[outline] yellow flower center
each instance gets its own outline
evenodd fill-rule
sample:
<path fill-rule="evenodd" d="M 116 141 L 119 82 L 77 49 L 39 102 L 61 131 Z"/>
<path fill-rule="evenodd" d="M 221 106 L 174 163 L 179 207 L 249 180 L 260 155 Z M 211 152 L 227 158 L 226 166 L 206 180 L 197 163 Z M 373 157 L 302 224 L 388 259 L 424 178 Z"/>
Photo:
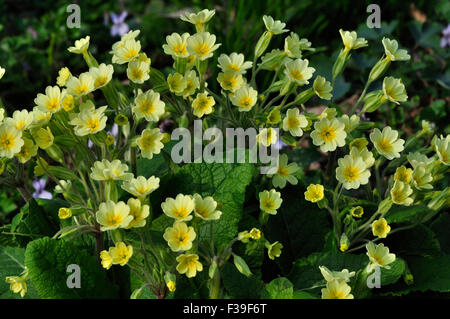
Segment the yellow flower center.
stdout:
<path fill-rule="evenodd" d="M 246 96 L 242 98 L 240 102 L 242 108 L 249 108 L 252 102 L 252 99 L 250 97 Z"/>
<path fill-rule="evenodd" d="M 149 190 L 148 187 L 139 187 L 136 189 L 139 194 L 144 194 Z"/>
<path fill-rule="evenodd" d="M 58 109 L 59 105 L 59 99 L 55 97 L 54 97 L 50 99 L 49 100 L 47 103 L 47 109 L 51 110 L 49 111 L 54 111 Z"/>
<path fill-rule="evenodd" d="M 297 118 L 291 117 L 292 118 L 288 118 L 287 124 L 289 128 L 295 128 L 299 126 L 299 120 Z"/>
<path fill-rule="evenodd" d="M 183 55 L 187 54 L 186 45 L 187 44 L 177 44 L 179 45 L 175 45 L 174 50 L 175 53 L 179 55 Z"/>
<path fill-rule="evenodd" d="M 127 60 L 131 59 L 137 56 L 138 52 L 133 48 L 131 48 L 125 53 L 124 58 Z"/>
<path fill-rule="evenodd" d="M 234 71 L 238 72 L 240 71 L 240 67 L 236 64 L 234 63 L 230 65 L 229 65 L 228 69 Z"/>
<path fill-rule="evenodd" d="M 132 69 L 131 74 L 133 79 L 138 80 L 142 79 L 143 77 L 143 73 L 141 69 L 139 68 L 134 68 L 136 69 Z"/>
<path fill-rule="evenodd" d="M 360 176 L 359 171 L 356 167 L 350 166 L 349 166 L 345 168 L 344 173 L 344 177 L 349 181 L 353 181 L 357 180 Z"/>
<path fill-rule="evenodd" d="M 208 108 L 208 99 L 204 98 L 206 99 L 201 99 L 198 101 L 198 105 L 201 110 L 204 110 Z"/>
<path fill-rule="evenodd" d="M 84 94 L 82 93 L 86 93 L 88 92 L 88 88 L 86 84 L 80 84 L 77 88 L 76 86 L 75 92 L 79 95 Z"/>
<path fill-rule="evenodd" d="M 148 137 L 144 137 L 142 141 L 143 147 L 146 149 L 152 148 L 154 145 L 154 140 L 152 136 L 146 136 Z"/>
<path fill-rule="evenodd" d="M 87 126 L 90 131 L 90 132 L 94 132 L 94 131 L 98 130 L 98 129 L 100 125 L 100 123 L 98 119 L 92 119 L 87 122 Z"/>
<path fill-rule="evenodd" d="M 14 137 L 11 135 L 7 134 L 2 137 L 1 136 L 0 143 L 1 147 L 6 150 L 9 150 L 13 148 L 15 143 L 14 142 Z"/>
<path fill-rule="evenodd" d="M 204 43 L 197 45 L 197 47 L 195 49 L 196 54 L 200 56 L 204 56 L 208 54 L 210 50 L 210 49 L 208 45 Z"/>
<path fill-rule="evenodd" d="M 155 108 L 152 102 L 150 101 L 144 101 L 141 105 L 141 112 L 145 114 L 151 114 L 153 113 Z"/>
<path fill-rule="evenodd" d="M 392 148 L 392 145 L 389 140 L 385 139 L 381 139 L 378 143 L 378 147 L 381 151 L 385 153 L 389 152 Z"/>
<path fill-rule="evenodd" d="M 295 69 L 293 70 L 291 70 L 290 74 L 293 79 L 298 81 L 302 79 L 303 77 L 303 75 L 299 70 Z"/>
<path fill-rule="evenodd" d="M 273 209 L 275 205 L 273 201 L 269 199 L 267 200 L 266 200 L 264 204 L 265 208 L 269 209 Z"/>
<path fill-rule="evenodd" d="M 173 212 L 175 213 L 173 213 L 176 218 L 184 218 L 188 215 L 189 211 L 184 207 L 180 207 L 178 208 Z"/>
<path fill-rule="evenodd" d="M 280 176 L 285 177 L 289 175 L 289 173 L 286 167 L 279 167 L 277 173 Z"/>
<path fill-rule="evenodd" d="M 336 137 L 336 131 L 334 128 L 330 127 L 327 127 L 329 128 L 325 128 L 321 133 L 321 136 L 324 141 L 327 142 L 333 141 Z"/>
<path fill-rule="evenodd" d="M 113 213 L 112 213 L 107 216 L 106 223 L 107 226 L 117 226 L 121 224 L 123 220 L 121 216 L 121 215 Z"/>
<path fill-rule="evenodd" d="M 99 87 L 105 85 L 107 81 L 107 77 L 105 76 L 102 76 L 98 77 L 95 81 L 95 87 Z"/>

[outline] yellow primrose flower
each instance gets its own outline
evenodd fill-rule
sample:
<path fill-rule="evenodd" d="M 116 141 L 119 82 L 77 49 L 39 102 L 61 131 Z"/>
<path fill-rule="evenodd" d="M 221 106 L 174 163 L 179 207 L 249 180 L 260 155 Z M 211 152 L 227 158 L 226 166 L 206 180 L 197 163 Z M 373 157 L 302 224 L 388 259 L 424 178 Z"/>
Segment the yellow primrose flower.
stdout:
<path fill-rule="evenodd" d="M 64 67 L 59 70 L 57 80 L 57 85 L 61 87 L 65 86 L 67 82 L 67 81 L 72 75 L 70 71 L 67 67 Z"/>
<path fill-rule="evenodd" d="M 204 9 L 197 13 L 184 13 L 186 14 L 180 16 L 180 19 L 195 25 L 197 33 L 198 32 L 202 32 L 206 30 L 206 25 L 209 21 L 214 15 L 216 10 L 212 10 Z"/>
<path fill-rule="evenodd" d="M 135 104 L 132 108 L 133 113 L 135 114 L 137 119 L 141 119 L 143 117 L 148 121 L 157 122 L 164 113 L 165 111 L 165 103 L 160 100 L 160 93 L 149 90 L 144 93 L 139 93 L 135 99 Z"/>
<path fill-rule="evenodd" d="M 230 99 L 233 105 L 237 106 L 239 112 L 246 112 L 250 111 L 257 101 L 257 98 L 258 92 L 250 86 L 248 85 L 243 85 L 242 87 L 238 89 Z"/>
<path fill-rule="evenodd" d="M 76 127 L 74 129 L 76 135 L 83 136 L 91 134 L 95 134 L 101 131 L 106 127 L 107 117 L 104 113 L 107 108 L 107 106 L 100 107 L 96 110 L 92 101 L 88 101 L 80 105 L 80 112 L 73 117 L 68 123 Z"/>
<path fill-rule="evenodd" d="M 398 132 L 392 129 L 392 128 L 388 126 L 384 127 L 382 132 L 376 127 L 370 135 L 370 139 L 379 153 L 385 157 L 390 160 L 400 157 L 400 152 L 403 151 L 405 141 L 398 138 Z"/>
<path fill-rule="evenodd" d="M 277 143 L 278 139 L 277 129 L 276 131 L 274 128 L 262 128 L 264 129 L 260 129 L 260 133 L 257 135 L 257 139 L 258 143 L 263 145 L 266 147 L 268 147 L 273 144 Z"/>
<path fill-rule="evenodd" d="M 352 208 L 351 208 L 350 212 L 353 217 L 357 218 L 361 218 L 363 216 L 364 212 L 364 211 L 363 207 L 359 206 L 357 206 Z"/>
<path fill-rule="evenodd" d="M 31 125 L 34 119 L 34 117 L 33 112 L 29 112 L 26 110 L 15 110 L 13 114 L 12 118 L 9 118 L 5 119 L 5 123 L 9 124 L 16 128 L 18 130 L 24 131 L 25 130 Z"/>
<path fill-rule="evenodd" d="M 267 116 L 266 123 L 269 124 L 279 124 L 277 123 L 281 122 L 281 114 L 279 108 L 276 107 L 272 109 Z"/>
<path fill-rule="evenodd" d="M 72 77 L 68 80 L 66 84 L 68 93 L 77 97 L 80 97 L 88 94 L 93 91 L 94 91 L 95 87 L 94 83 L 94 79 L 90 73 L 89 72 L 85 72 L 85 73 L 80 74 L 78 78 L 76 77 Z"/>
<path fill-rule="evenodd" d="M 360 185 L 364 185 L 368 183 L 370 175 L 370 171 L 366 168 L 368 167 L 361 157 L 355 158 L 350 155 L 347 155 L 342 158 L 338 159 L 338 166 L 336 169 L 336 178 L 339 182 L 343 183 L 343 187 L 348 190 L 351 189 L 359 189 Z"/>
<path fill-rule="evenodd" d="M 372 231 L 373 235 L 378 237 L 381 238 L 386 238 L 388 233 L 390 232 L 391 228 L 388 224 L 385 218 L 382 218 L 378 220 L 373 222 L 372 225 Z"/>
<path fill-rule="evenodd" d="M 367 251 L 367 255 L 371 263 L 368 268 L 369 272 L 378 266 L 383 268 L 390 269 L 388 265 L 395 261 L 396 257 L 394 253 L 389 253 L 389 248 L 384 246 L 382 243 L 375 246 L 375 245 L 371 240 L 366 246 Z"/>
<path fill-rule="evenodd" d="M 6 71 L 5 68 L 1 67 L 0 68 L 0 79 L 3 77 Z"/>
<path fill-rule="evenodd" d="M 341 28 L 339 31 L 344 45 L 344 50 L 348 52 L 351 50 L 355 50 L 364 47 L 368 46 L 367 40 L 363 38 L 359 38 L 357 37 L 357 33 L 354 31 L 344 31 Z"/>
<path fill-rule="evenodd" d="M 198 93 L 195 98 L 192 102 L 193 114 L 199 118 L 200 118 L 204 115 L 210 114 L 214 112 L 214 110 L 213 106 L 215 105 L 215 101 L 213 97 L 208 95 L 207 93 Z"/>
<path fill-rule="evenodd" d="M 310 48 L 311 44 L 308 40 L 304 38 L 300 39 L 299 38 L 298 34 L 291 32 L 289 36 L 285 38 L 284 47 L 284 52 L 289 58 L 293 58 L 293 59 L 302 57 L 302 50 L 307 50 Z"/>
<path fill-rule="evenodd" d="M 135 179 L 132 179 L 123 183 L 121 187 L 126 191 L 134 196 L 141 198 L 145 198 L 155 190 L 159 188 L 160 178 L 152 176 L 147 179 L 143 176 L 139 176 Z"/>
<path fill-rule="evenodd" d="M 198 33 L 191 36 L 187 39 L 187 49 L 190 55 L 194 55 L 198 59 L 202 61 L 209 58 L 213 56 L 213 52 L 222 44 L 215 44 L 216 36 L 211 34 L 208 32 L 201 32 L 203 33 Z"/>
<path fill-rule="evenodd" d="M 303 59 L 295 59 L 297 60 L 290 61 L 285 63 L 285 68 L 284 72 L 287 77 L 290 81 L 294 82 L 299 85 L 309 84 L 309 80 L 312 76 L 315 71 L 314 68 L 308 66 L 309 61 L 307 59 L 301 60 Z"/>
<path fill-rule="evenodd" d="M 23 138 L 24 143 L 20 151 L 16 154 L 15 155 L 18 159 L 21 164 L 25 163 L 33 157 L 36 156 L 38 150 L 38 146 L 34 144 L 32 140 L 24 137 Z"/>
<path fill-rule="evenodd" d="M 68 51 L 72 53 L 79 54 L 85 54 L 87 51 L 89 47 L 90 40 L 90 36 L 86 36 L 86 37 L 75 41 L 74 46 L 68 48 Z"/>
<path fill-rule="evenodd" d="M 273 186 L 281 189 L 285 187 L 287 182 L 293 185 L 297 185 L 298 181 L 295 175 L 299 168 L 296 163 L 292 163 L 288 164 L 288 157 L 286 154 L 282 154 L 279 158 L 279 162 L 276 174 L 272 175 L 268 175 L 268 177 L 272 177 L 272 182 Z"/>
<path fill-rule="evenodd" d="M 168 281 L 166 285 L 170 292 L 174 292 L 176 289 L 176 285 L 175 281 L 171 280 L 169 281 Z"/>
<path fill-rule="evenodd" d="M 327 120 L 331 120 L 335 118 L 336 118 L 337 114 L 337 110 L 334 108 L 330 108 L 326 107 L 321 113 L 318 118 L 319 121 L 325 118 L 329 119 Z"/>
<path fill-rule="evenodd" d="M 327 282 L 326 287 L 321 289 L 322 297 L 322 299 L 354 299 L 354 296 L 349 292 L 351 292 L 351 288 L 345 281 L 341 280 L 333 280 Z"/>
<path fill-rule="evenodd" d="M 37 96 L 34 100 L 35 104 L 38 106 L 41 111 L 54 113 L 58 111 L 61 107 L 61 103 L 64 97 L 64 91 L 61 91 L 57 85 L 53 87 L 48 85 L 45 91 L 45 95 L 40 93 Z"/>
<path fill-rule="evenodd" d="M 174 73 L 176 74 L 169 74 L 167 80 L 168 85 L 170 91 L 178 95 L 182 95 L 184 90 L 185 90 L 187 85 L 187 81 L 183 76 L 183 75 L 179 73 Z"/>
<path fill-rule="evenodd" d="M 356 115 L 352 115 L 350 118 L 347 114 L 345 114 L 338 118 L 339 122 L 340 120 L 345 125 L 344 129 L 347 133 L 348 134 L 352 132 L 356 127 L 358 127 L 360 121 L 360 117 Z"/>
<path fill-rule="evenodd" d="M 71 217 L 72 217 L 72 210 L 70 208 L 66 208 L 62 207 L 58 210 L 58 217 L 61 219 L 67 219 Z"/>
<path fill-rule="evenodd" d="M 159 154 L 164 146 L 162 142 L 163 135 L 158 127 L 153 129 L 145 129 L 142 133 L 140 137 L 136 141 L 136 142 L 141 151 L 141 156 L 148 159 L 152 159 L 154 154 Z"/>
<path fill-rule="evenodd" d="M 220 55 L 218 59 L 218 65 L 220 69 L 221 67 L 222 72 L 226 73 L 227 71 L 231 71 L 236 73 L 239 74 L 245 74 L 247 69 L 250 69 L 252 66 L 252 62 L 247 61 L 243 62 L 245 58 L 243 54 L 234 52 L 229 55 L 223 54 Z"/>
<path fill-rule="evenodd" d="M 189 278 L 195 277 L 197 273 L 197 272 L 201 272 L 203 269 L 203 265 L 197 260 L 199 259 L 198 255 L 194 254 L 182 254 L 177 257 L 176 260 L 178 263 L 177 268 L 176 266 L 177 271 L 181 274 L 185 274 Z"/>
<path fill-rule="evenodd" d="M 261 237 L 261 232 L 260 230 L 256 228 L 252 228 L 248 234 L 249 234 L 250 238 L 252 238 L 254 240 L 259 240 Z"/>
<path fill-rule="evenodd" d="M 389 61 L 405 61 L 410 59 L 410 56 L 405 49 L 398 49 L 398 42 L 395 40 L 391 40 L 387 38 L 383 38 L 382 41 L 383 46 L 384 46 L 386 57 Z"/>
<path fill-rule="evenodd" d="M 341 271 L 332 271 L 327 268 L 327 267 L 323 266 L 319 266 L 319 269 L 322 275 L 327 282 L 329 282 L 335 280 L 346 282 L 349 282 L 351 278 L 355 276 L 355 272 L 354 271 L 350 272 L 349 271 L 348 269 L 344 269 Z"/>
<path fill-rule="evenodd" d="M 115 246 L 116 247 L 110 247 L 109 250 L 109 254 L 111 257 L 113 265 L 114 264 L 119 264 L 120 266 L 124 266 L 129 260 L 132 257 L 133 253 L 133 249 L 132 245 L 128 245 L 128 246 L 123 242 L 117 242 Z"/>
<path fill-rule="evenodd" d="M 108 270 L 109 269 L 110 269 L 113 264 L 111 255 L 110 255 L 108 251 L 104 250 L 100 252 L 101 263 L 103 267 L 104 268 Z"/>
<path fill-rule="evenodd" d="M 140 41 L 136 41 L 133 37 L 132 39 L 128 39 L 120 42 L 117 46 L 113 46 L 113 52 L 112 63 L 118 64 L 122 64 L 130 62 L 137 58 L 141 49 Z"/>
<path fill-rule="evenodd" d="M 50 119 L 52 115 L 52 113 L 50 112 L 45 112 L 41 111 L 39 107 L 38 108 L 37 106 L 33 108 L 33 116 L 34 118 L 32 126 L 34 127 L 38 127 L 47 124 Z"/>
<path fill-rule="evenodd" d="M 194 94 L 196 90 L 200 87 L 200 83 L 195 71 L 193 70 L 189 70 L 191 71 L 186 72 L 184 76 L 184 78 L 186 81 L 186 86 L 183 92 L 182 93 L 183 98 L 187 99 L 186 98 Z"/>
<path fill-rule="evenodd" d="M 227 71 L 223 73 L 219 73 L 218 77 L 217 79 L 221 86 L 224 90 L 234 92 L 240 88 L 244 84 L 244 80 L 242 75 L 233 71 Z"/>
<path fill-rule="evenodd" d="M 190 214 L 194 209 L 195 203 L 191 196 L 188 195 L 178 194 L 175 199 L 171 198 L 167 198 L 161 205 L 163 212 L 169 217 L 176 219 L 176 221 L 189 221 L 194 217 Z"/>
<path fill-rule="evenodd" d="M 147 62 L 142 62 L 137 59 L 132 61 L 131 60 L 128 64 L 127 71 L 127 76 L 132 82 L 136 83 L 141 84 L 150 78 L 150 64 Z"/>
<path fill-rule="evenodd" d="M 323 199 L 324 197 L 324 189 L 323 185 L 319 184 L 311 184 L 306 188 L 308 189 L 304 192 L 305 198 L 305 200 L 309 201 L 314 203 L 319 201 Z"/>
<path fill-rule="evenodd" d="M 357 138 L 352 141 L 349 145 L 350 149 L 351 149 L 354 147 L 361 151 L 366 148 L 367 148 L 368 143 L 369 143 L 366 138 L 362 137 L 363 138 Z"/>
<path fill-rule="evenodd" d="M 407 156 L 408 161 L 414 169 L 415 168 L 419 166 L 427 166 L 425 167 L 431 166 L 431 165 L 434 161 L 434 159 L 432 158 L 428 158 L 426 155 L 419 152 L 412 152 L 414 153 L 409 153 Z"/>
<path fill-rule="evenodd" d="M 20 152 L 23 145 L 24 145 L 24 141 L 22 138 L 22 131 L 18 130 L 12 126 L 4 123 L 0 125 L 0 157 L 12 158 L 16 154 Z"/>
<path fill-rule="evenodd" d="M 179 251 L 185 251 L 191 249 L 193 240 L 197 237 L 193 227 L 188 227 L 186 223 L 182 222 L 176 221 L 172 227 L 168 227 L 165 231 L 163 237 L 167 242 L 172 251 L 176 252 Z"/>
<path fill-rule="evenodd" d="M 435 144 L 435 149 L 436 153 L 438 156 L 441 163 L 449 167 L 450 163 L 450 135 L 448 135 L 444 138 L 441 134 L 440 138 L 436 139 Z"/>
<path fill-rule="evenodd" d="M 287 25 L 279 20 L 275 20 L 270 16 L 264 15 L 263 17 L 263 21 L 268 32 L 273 35 L 277 35 L 283 33 L 290 31 L 288 30 L 283 28 Z"/>
<path fill-rule="evenodd" d="M 126 228 L 127 229 L 133 228 L 144 227 L 146 224 L 146 219 L 149 215 L 150 213 L 150 209 L 149 205 L 142 205 L 140 200 L 136 199 L 130 198 L 127 203 L 130 209 L 129 213 L 133 218 L 129 224 Z"/>
<path fill-rule="evenodd" d="M 217 202 L 210 196 L 203 198 L 198 194 L 194 194 L 194 198 L 193 196 L 195 206 L 194 207 L 194 211 L 195 215 L 203 220 L 218 220 L 222 214 L 222 212 L 218 210 L 216 210 L 217 206 Z"/>
<path fill-rule="evenodd" d="M 345 145 L 345 139 L 347 135 L 345 131 L 345 125 L 336 118 L 329 120 L 328 118 L 324 118 L 319 121 L 314 123 L 314 129 L 311 133 L 311 137 L 314 145 L 319 146 L 322 152 L 334 151 L 337 147 L 341 147 Z"/>
<path fill-rule="evenodd" d="M 413 170 L 404 166 L 401 166 L 397 168 L 395 173 L 394 176 L 394 180 L 403 182 L 404 183 L 409 183 L 411 180 Z"/>
<path fill-rule="evenodd" d="M 68 112 L 72 111 L 75 107 L 75 101 L 74 96 L 69 94 L 65 94 L 65 96 L 62 102 L 63 109 L 67 112 Z"/>
<path fill-rule="evenodd" d="M 35 132 L 33 132 L 33 136 L 35 140 L 37 145 L 42 149 L 46 149 L 53 145 L 54 139 L 54 137 L 50 129 L 50 127 L 45 128 L 47 129 L 41 128 L 39 129 Z"/>
<path fill-rule="evenodd" d="M 356 147 L 351 147 L 350 156 L 352 156 L 355 161 L 357 158 L 361 158 L 364 162 L 365 163 L 367 168 L 370 168 L 375 162 L 375 160 L 372 152 L 371 152 L 365 147 L 360 150 Z"/>
<path fill-rule="evenodd" d="M 97 67 L 90 67 L 89 72 L 94 81 L 94 88 L 97 89 L 103 87 L 109 83 L 111 81 L 114 70 L 112 65 L 107 65 L 103 63 L 102 63 Z"/>
<path fill-rule="evenodd" d="M 100 204 L 99 209 L 96 213 L 96 218 L 97 222 L 101 225 L 100 229 L 103 231 L 111 230 L 119 228 L 126 228 L 134 218 L 130 214 L 130 210 L 129 206 L 122 201 L 115 203 L 110 200 Z"/>
<path fill-rule="evenodd" d="M 321 76 L 317 76 L 314 81 L 313 84 L 313 88 L 316 95 L 322 99 L 329 100 L 332 98 L 332 91 L 333 89 L 330 82 L 325 80 L 327 79 Z"/>
<path fill-rule="evenodd" d="M 282 252 L 283 245 L 277 241 L 271 244 L 267 242 L 266 242 L 265 246 L 268 250 L 268 257 L 272 260 L 274 260 L 276 258 L 280 257 L 280 256 Z"/>
<path fill-rule="evenodd" d="M 395 180 L 393 187 L 392 187 L 390 192 L 392 201 L 397 204 L 400 205 L 408 206 L 412 204 L 413 203 L 413 199 L 409 197 L 412 193 L 413 192 L 410 186 L 409 185 L 397 180 L 396 182 Z"/>
<path fill-rule="evenodd" d="M 419 165 L 414 168 L 412 175 L 412 183 L 415 188 L 421 190 L 427 189 L 431 189 L 434 187 L 430 184 L 433 180 L 433 177 L 431 173 L 431 169 L 427 167 L 424 165 Z"/>
<path fill-rule="evenodd" d="M 133 173 L 126 173 L 128 170 L 128 165 L 124 164 L 119 160 L 115 160 L 111 162 L 105 159 L 101 161 L 96 161 L 91 169 L 90 177 L 94 180 L 101 181 L 106 181 L 123 180 L 128 181 L 133 178 Z"/>
<path fill-rule="evenodd" d="M 390 101 L 397 104 L 401 104 L 398 102 L 403 102 L 407 101 L 408 96 L 407 96 L 404 84 L 402 83 L 401 79 L 397 79 L 392 77 L 385 77 L 383 81 L 383 83 L 382 90 L 385 98 Z"/>
<path fill-rule="evenodd" d="M 283 125 L 282 127 L 284 131 L 289 131 L 292 136 L 298 136 L 298 137 L 303 135 L 303 131 L 302 128 L 304 128 L 308 126 L 308 122 L 305 116 L 299 114 L 299 109 L 297 108 L 293 108 L 287 110 L 285 118 L 283 120 Z"/>
<path fill-rule="evenodd" d="M 22 298 L 24 297 L 27 292 L 27 289 L 26 276 L 9 276 L 5 278 L 5 282 L 9 284 L 10 284 L 10 290 L 15 293 L 19 293 Z"/>
<path fill-rule="evenodd" d="M 173 33 L 165 38 L 167 43 L 162 46 L 165 54 L 170 55 L 174 58 L 186 58 L 190 55 L 189 54 L 187 50 L 187 40 L 191 34 L 187 33 L 183 33 L 181 36 L 177 33 Z"/>
<path fill-rule="evenodd" d="M 276 191 L 275 189 L 271 189 L 270 191 L 264 190 L 265 191 L 259 193 L 259 195 L 260 209 L 264 212 L 268 214 L 275 215 L 277 214 L 277 209 L 279 209 L 281 205 L 282 201 L 281 197 L 281 193 Z"/>

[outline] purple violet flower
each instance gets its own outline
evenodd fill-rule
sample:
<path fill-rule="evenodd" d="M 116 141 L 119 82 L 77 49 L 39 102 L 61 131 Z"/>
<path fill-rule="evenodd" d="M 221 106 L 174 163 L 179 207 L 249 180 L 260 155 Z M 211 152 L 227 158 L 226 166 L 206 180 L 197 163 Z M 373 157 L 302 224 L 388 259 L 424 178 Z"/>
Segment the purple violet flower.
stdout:
<path fill-rule="evenodd" d="M 446 46 L 450 47 L 450 24 L 448 24 L 446 28 L 444 28 L 442 32 L 443 36 L 440 43 L 441 48 L 445 48 Z"/>
<path fill-rule="evenodd" d="M 37 179 L 32 182 L 33 188 L 34 186 L 35 191 L 32 195 L 33 198 L 52 199 L 52 194 L 49 192 L 45 190 L 46 182 L 46 180 L 42 178 L 41 179 Z"/>
<path fill-rule="evenodd" d="M 124 11 L 118 15 L 114 14 L 116 13 L 111 13 L 111 17 L 113 24 L 111 27 L 110 32 L 111 36 L 121 36 L 125 34 L 129 31 L 129 26 L 124 22 L 128 14 L 127 11 Z"/>

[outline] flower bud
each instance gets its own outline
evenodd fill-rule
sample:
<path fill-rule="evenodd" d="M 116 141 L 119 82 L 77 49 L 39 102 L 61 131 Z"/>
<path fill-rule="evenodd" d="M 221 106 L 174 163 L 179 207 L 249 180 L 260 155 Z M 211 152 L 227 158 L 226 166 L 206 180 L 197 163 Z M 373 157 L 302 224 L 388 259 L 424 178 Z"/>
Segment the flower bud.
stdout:
<path fill-rule="evenodd" d="M 378 207 L 378 212 L 382 214 L 383 215 L 389 211 L 393 204 L 391 198 L 387 198 L 380 202 L 380 203 Z"/>
<path fill-rule="evenodd" d="M 363 107 L 362 112 L 373 112 L 379 108 L 386 100 L 381 90 L 377 90 L 379 91 L 375 91 L 368 93 L 364 99 L 365 103 Z"/>
<path fill-rule="evenodd" d="M 117 125 L 122 126 L 127 125 L 129 122 L 127 117 L 123 114 L 118 114 L 114 119 L 114 121 Z"/>
<path fill-rule="evenodd" d="M 49 127 L 45 128 L 47 129 L 41 128 L 39 129 L 32 134 L 35 140 L 37 145 L 42 149 L 46 149 L 53 145 L 54 137 Z"/>
<path fill-rule="evenodd" d="M 310 88 L 306 90 L 297 95 L 294 101 L 295 104 L 303 104 L 307 102 L 310 98 L 314 96 L 315 93 L 314 92 L 313 88 Z"/>
<path fill-rule="evenodd" d="M 259 39 L 256 45 L 255 50 L 255 57 L 257 58 L 261 56 L 266 50 L 270 42 L 272 37 L 272 33 L 267 31 L 265 31 Z"/>
<path fill-rule="evenodd" d="M 345 252 L 348 248 L 350 244 L 349 240 L 346 234 L 344 232 L 341 236 L 340 241 L 340 248 L 339 248 L 341 252 Z"/>
<path fill-rule="evenodd" d="M 338 57 L 333 66 L 332 73 L 333 79 L 336 79 L 343 71 L 347 63 L 350 58 L 349 51 L 342 49 L 340 52 Z"/>
<path fill-rule="evenodd" d="M 379 78 L 387 69 L 390 63 L 390 60 L 385 58 L 382 58 L 377 62 L 371 70 L 370 72 L 368 81 L 371 82 L 372 82 Z"/>

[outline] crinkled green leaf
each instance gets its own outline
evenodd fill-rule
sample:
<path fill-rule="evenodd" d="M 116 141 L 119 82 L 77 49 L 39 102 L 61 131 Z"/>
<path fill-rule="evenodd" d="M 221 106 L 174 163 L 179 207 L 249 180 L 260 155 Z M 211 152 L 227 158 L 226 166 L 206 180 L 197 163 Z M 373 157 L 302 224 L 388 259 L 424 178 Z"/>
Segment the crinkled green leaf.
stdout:
<path fill-rule="evenodd" d="M 277 278 L 273 280 L 265 286 L 262 292 L 261 297 L 263 299 L 292 299 L 294 291 L 293 289 L 293 285 L 287 278 L 281 277 L 282 278 Z"/>

